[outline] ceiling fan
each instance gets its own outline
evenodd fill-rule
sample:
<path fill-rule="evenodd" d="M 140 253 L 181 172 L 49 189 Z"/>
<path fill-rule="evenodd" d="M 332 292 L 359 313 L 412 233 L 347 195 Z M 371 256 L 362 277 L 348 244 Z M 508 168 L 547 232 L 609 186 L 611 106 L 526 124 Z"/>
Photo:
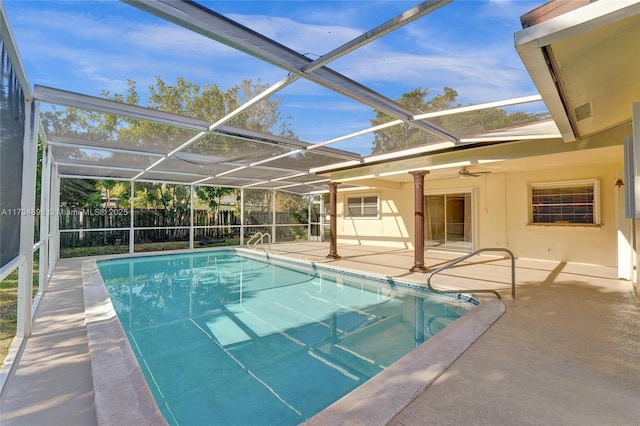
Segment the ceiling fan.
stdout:
<path fill-rule="evenodd" d="M 465 167 L 461 167 L 459 171 L 458 172 L 459 178 L 475 177 L 479 177 L 480 175 L 485 174 L 491 173 L 491 171 L 484 171 L 472 172 L 468 169 Z"/>

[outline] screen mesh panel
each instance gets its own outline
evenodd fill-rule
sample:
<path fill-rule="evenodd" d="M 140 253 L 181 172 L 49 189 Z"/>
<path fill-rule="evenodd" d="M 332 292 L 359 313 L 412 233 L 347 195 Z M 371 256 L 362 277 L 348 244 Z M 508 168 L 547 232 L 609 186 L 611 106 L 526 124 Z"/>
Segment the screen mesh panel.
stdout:
<path fill-rule="evenodd" d="M 111 166 L 116 167 L 145 169 L 159 159 L 159 157 L 140 154 L 127 154 L 102 150 L 94 148 L 79 148 L 52 146 L 52 152 L 57 162 L 62 163 L 71 163 L 82 166 L 88 165 L 103 166 Z"/>
<path fill-rule="evenodd" d="M 217 177 L 202 183 L 203 186 L 213 186 L 228 187 L 237 188 L 252 184 L 258 181 L 256 180 L 248 179 L 244 179 L 236 178 L 228 175 L 223 177 Z"/>
<path fill-rule="evenodd" d="M 236 168 L 237 166 L 233 165 L 216 163 L 207 163 L 205 158 L 203 162 L 202 157 L 196 154 L 178 153 L 173 157 L 165 160 L 152 169 L 155 172 L 171 172 L 190 173 L 195 175 L 210 176 Z"/>
<path fill-rule="evenodd" d="M 262 180 L 266 180 L 278 178 L 286 175 L 288 172 L 282 170 L 265 167 L 255 166 L 257 167 L 250 167 L 238 170 L 229 175 L 231 177 L 243 179 Z"/>
<path fill-rule="evenodd" d="M 185 174 L 171 173 L 150 171 L 143 174 L 138 180 L 145 181 L 162 182 L 179 183 L 190 184 L 208 176 L 203 175 L 193 174 Z"/>
<path fill-rule="evenodd" d="M 271 144 L 245 140 L 234 137 L 218 135 L 209 135 L 185 149 L 185 153 L 190 153 L 208 156 L 210 162 L 230 162 L 238 164 L 248 164 L 266 158 L 287 153 L 294 149 Z"/>
<path fill-rule="evenodd" d="M 142 171 L 130 170 L 110 169 L 102 167 L 75 166 L 59 165 L 58 170 L 59 174 L 63 176 L 81 176 L 85 177 L 94 176 L 99 176 L 102 178 L 127 179 L 132 179 Z"/>
<path fill-rule="evenodd" d="M 46 137 L 50 145 L 57 146 L 63 146 L 90 149 L 88 148 L 119 149 L 134 154 L 138 153 L 152 155 L 166 155 L 170 151 L 170 147 L 153 146 L 151 145 L 147 146 L 140 144 L 135 144 L 128 141 L 120 141 L 116 140 L 112 141 L 98 140 L 94 140 L 87 138 L 79 137 L 57 136 L 49 133 Z"/>
<path fill-rule="evenodd" d="M 327 191 L 327 185 L 322 186 L 320 185 L 317 186 L 313 185 L 297 185 L 292 187 L 277 187 L 279 191 L 289 192 L 297 194 L 306 194 L 315 191 Z"/>
<path fill-rule="evenodd" d="M 272 161 L 268 163 L 269 166 L 300 171 L 307 171 L 310 169 L 337 163 L 343 161 L 347 161 L 347 159 L 324 155 L 316 153 L 316 151 L 307 151 Z"/>
<path fill-rule="evenodd" d="M 165 154 L 178 147 L 191 138 L 199 134 L 197 130 L 189 130 L 173 126 L 111 114 L 102 113 L 69 107 L 62 109 L 58 106 L 53 106 L 48 109 L 41 111 L 41 119 L 47 138 L 54 140 L 61 140 L 98 147 L 105 147 Z"/>
<path fill-rule="evenodd" d="M 323 178 L 314 174 L 306 174 L 300 176 L 294 175 L 285 178 L 281 180 L 281 182 L 300 183 L 312 182 L 317 181 L 323 179 Z"/>
<path fill-rule="evenodd" d="M 489 132 L 503 131 L 507 132 L 511 129 L 515 129 L 533 123 L 551 118 L 543 103 L 539 101 L 522 105 L 514 105 L 502 107 L 490 108 L 456 114 L 447 115 L 439 117 L 430 118 L 429 121 L 436 123 L 448 129 L 456 134 L 459 138 L 479 136 Z"/>
<path fill-rule="evenodd" d="M 2 39 L 0 41 L 0 137 L 0 266 L 3 266 L 19 255 L 20 245 L 20 232 L 22 184 L 23 148 L 25 124 L 25 102 L 23 92 Z"/>

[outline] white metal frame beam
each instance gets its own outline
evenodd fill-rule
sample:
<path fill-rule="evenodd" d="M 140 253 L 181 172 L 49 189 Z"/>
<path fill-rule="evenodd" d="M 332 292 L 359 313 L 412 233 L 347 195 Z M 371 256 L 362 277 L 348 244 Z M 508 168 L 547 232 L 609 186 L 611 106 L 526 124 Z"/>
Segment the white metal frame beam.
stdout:
<path fill-rule="evenodd" d="M 378 26 L 320 57 L 301 69 L 302 73 L 307 73 L 319 68 L 334 60 L 351 52 L 419 18 L 453 1 L 454 0 L 432 0 L 428 1 L 424 1 L 410 9 Z"/>
<path fill-rule="evenodd" d="M 42 243 L 39 256 L 39 294 L 47 290 L 49 273 L 48 274 L 49 248 L 49 216 L 53 213 L 50 207 L 51 170 L 51 153 L 49 147 L 44 146 L 43 151 L 41 181 L 41 193 L 40 206 L 41 214 L 39 218 L 40 222 L 40 234 L 39 239 Z"/>
<path fill-rule="evenodd" d="M 86 144 L 83 140 L 64 138 L 52 135 L 48 137 L 48 145 L 69 148 L 85 149 L 99 151 L 104 151 L 129 155 L 142 155 L 152 157 L 163 157 L 167 155 L 165 154 L 154 152 L 117 148 L 99 145 Z"/>
<path fill-rule="evenodd" d="M 20 226 L 20 255 L 24 256 L 26 262 L 19 268 L 18 283 L 17 326 L 16 337 L 21 338 L 27 337 L 31 334 L 32 322 L 33 258 L 34 222 L 36 215 L 28 212 L 35 211 L 37 146 L 38 122 L 38 101 L 28 100 L 25 103 L 25 126 L 23 148 L 21 210 L 28 213 L 21 215 Z"/>
<path fill-rule="evenodd" d="M 96 97 L 44 86 L 36 85 L 34 91 L 34 98 L 42 102 L 64 106 L 75 107 L 86 110 L 125 116 L 137 119 L 154 122 L 176 127 L 199 131 L 208 131 L 209 125 L 207 121 L 196 119 L 158 110 L 138 106 Z"/>
<path fill-rule="evenodd" d="M 312 168 L 310 172 L 316 174 L 329 172 L 337 169 L 375 162 L 392 161 L 419 154 L 452 148 L 457 145 L 447 140 L 407 149 L 363 157 L 360 162 L 350 161 L 337 164 Z M 412 118 L 417 120 L 434 117 L 464 113 L 481 110 L 541 101 L 542 97 L 538 94 L 506 100 L 460 107 L 416 115 Z M 472 137 L 461 139 L 458 145 L 494 141 L 508 141 L 530 139 L 547 139 L 561 137 L 561 133 L 550 133 L 530 135 L 506 136 L 500 136 L 498 131 L 490 137 Z M 307 150 L 311 150 L 318 146 L 328 144 L 384 129 L 402 123 L 399 119 L 381 125 L 365 129 L 314 145 Z"/>

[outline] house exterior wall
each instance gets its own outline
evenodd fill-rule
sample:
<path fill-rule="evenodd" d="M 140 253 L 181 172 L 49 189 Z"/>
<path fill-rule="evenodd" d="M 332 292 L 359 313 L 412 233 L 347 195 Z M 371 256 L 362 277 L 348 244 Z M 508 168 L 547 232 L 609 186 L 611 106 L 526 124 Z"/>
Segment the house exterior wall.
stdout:
<path fill-rule="evenodd" d="M 622 163 L 616 164 L 595 164 L 588 167 L 581 166 L 567 167 L 560 169 L 545 170 L 543 175 L 536 171 L 528 171 L 510 175 L 506 185 L 508 195 L 508 246 L 518 257 L 522 257 L 567 262 L 577 262 L 613 266 L 617 266 L 617 233 L 615 191 L 619 189 L 613 185 L 617 171 L 622 168 Z M 527 189 L 528 183 L 580 180 L 578 179 L 598 179 L 600 183 L 600 226 L 556 226 L 527 225 L 528 210 Z"/>
<path fill-rule="evenodd" d="M 400 190 L 374 190 L 339 193 L 338 199 L 337 212 L 338 219 L 337 223 L 338 243 L 349 244 L 386 246 L 396 248 L 413 248 L 414 221 L 413 184 L 402 184 Z M 351 218 L 345 217 L 345 209 L 347 197 L 359 195 L 378 195 L 380 214 L 378 218 Z"/>
<path fill-rule="evenodd" d="M 519 258 L 527 258 L 617 266 L 617 256 L 616 191 L 621 191 L 613 185 L 616 175 L 623 167 L 621 155 L 619 162 L 598 164 L 595 159 L 593 164 L 566 164 L 561 167 L 525 169 L 514 172 L 496 172 L 468 179 L 432 179 L 426 174 L 424 186 L 425 194 L 475 190 L 476 242 L 475 247 L 507 247 Z M 413 248 L 414 222 L 414 186 L 412 182 L 405 182 L 396 190 L 381 189 L 357 192 L 338 192 L 338 244 L 378 245 L 400 248 Z M 592 226 L 552 225 L 528 225 L 529 202 L 528 197 L 528 185 L 534 183 L 574 181 L 572 180 L 598 179 L 600 188 L 600 225 Z M 345 218 L 344 207 L 348 196 L 379 194 L 381 215 L 377 218 Z M 534 158 L 529 163 L 534 166 L 541 166 Z"/>

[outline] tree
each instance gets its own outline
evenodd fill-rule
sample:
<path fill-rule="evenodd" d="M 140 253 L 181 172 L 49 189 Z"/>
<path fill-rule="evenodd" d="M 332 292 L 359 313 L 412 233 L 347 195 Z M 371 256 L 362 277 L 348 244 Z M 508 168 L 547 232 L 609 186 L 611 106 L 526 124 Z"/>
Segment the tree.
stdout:
<path fill-rule="evenodd" d="M 151 210 L 156 210 L 157 214 L 157 220 L 150 226 L 168 226 L 173 227 L 184 226 L 188 224 L 188 220 L 190 208 L 190 187 L 184 185 L 148 183 L 136 184 L 136 202 L 139 207 Z M 169 233 L 171 239 L 176 239 L 180 233 L 180 229 L 175 229 Z"/>
<path fill-rule="evenodd" d="M 72 210 L 87 208 L 89 208 L 90 200 L 95 199 L 100 190 L 96 188 L 96 184 L 98 181 L 86 179 L 78 179 L 62 178 L 60 184 L 60 202 L 61 206 Z"/>
<path fill-rule="evenodd" d="M 490 108 L 484 110 L 458 114 L 447 115 L 430 119 L 427 121 L 444 129 L 450 129 L 454 133 L 462 133 L 466 135 L 485 132 L 532 122 L 550 117 L 548 113 L 534 113 L 516 112 L 510 113 L 503 109 L 497 108 Z M 442 137 L 407 124 L 401 124 L 374 132 L 372 153 L 382 153 L 426 144 L 441 141 Z M 458 91 L 444 86 L 443 93 L 428 99 L 429 89 L 418 88 L 401 95 L 397 102 L 417 114 L 446 110 L 462 106 L 457 103 Z M 393 118 L 377 111 L 375 118 L 370 121 L 372 126 L 376 126 L 392 121 Z"/>
<path fill-rule="evenodd" d="M 224 91 L 216 85 L 200 85 L 186 81 L 179 77 L 175 85 L 169 85 L 157 76 L 155 86 L 150 86 L 149 107 L 214 122 L 227 115 L 242 104 L 268 88 L 268 84 L 246 80 L 238 85 Z M 226 138 L 212 134 L 207 135 L 185 150 L 187 154 L 196 154 L 190 157 L 184 156 L 183 160 L 192 163 L 194 167 L 207 173 L 207 169 L 215 167 L 215 163 L 210 164 L 205 161 L 198 163 L 198 154 L 204 155 L 215 161 L 232 161 L 250 157 L 253 152 L 271 148 L 257 142 Z M 230 124 L 238 127 L 270 134 L 275 130 L 282 136 L 291 136 L 294 132 L 290 129 L 288 118 L 283 118 L 279 110 L 280 99 L 268 99 L 262 101 L 233 118 Z M 177 136 L 182 142 L 189 138 L 176 134 L 168 135 L 166 129 L 162 130 L 154 123 L 145 122 L 125 130 L 130 140 L 144 140 L 152 136 L 166 136 L 171 140 Z M 221 198 L 234 192 L 231 188 L 202 187 L 196 194 L 213 209 L 217 210 Z M 128 102 L 138 102 L 139 98 L 133 81 L 129 81 L 129 88 L 126 98 Z M 157 195 L 147 201 L 160 200 L 162 196 Z M 124 99 L 123 95 L 115 95 L 114 100 Z M 174 200 L 173 204 L 177 206 L 185 203 Z M 148 196 L 151 192 L 147 190 L 144 194 Z M 276 151 L 280 152 L 280 148 L 275 147 Z M 107 92 L 102 96 L 109 97 Z"/>
<path fill-rule="evenodd" d="M 224 197 L 228 197 L 232 196 L 237 199 L 238 195 L 238 190 L 234 188 L 201 186 L 197 186 L 196 189 L 196 193 L 199 198 L 207 203 L 210 209 L 214 211 L 214 215 L 218 213 L 221 201 Z"/>
<path fill-rule="evenodd" d="M 270 190 L 248 188 L 244 190 L 244 207 L 245 205 L 244 217 L 246 225 L 264 225 L 270 223 L 271 219 L 270 215 L 272 203 L 271 201 L 272 191 Z"/>
<path fill-rule="evenodd" d="M 386 152 L 425 144 L 439 140 L 440 137 L 410 125 L 406 124 L 401 124 L 374 133 L 374 139 L 372 152 L 377 153 Z M 444 93 L 433 97 L 429 100 L 425 99 L 429 93 L 428 89 L 417 88 L 409 92 L 402 94 L 398 101 L 402 105 L 408 108 L 415 114 L 447 109 L 454 108 L 458 93 L 454 90 L 445 86 Z M 378 111 L 375 118 L 370 121 L 372 126 L 377 126 L 394 120 L 394 118 Z"/>

